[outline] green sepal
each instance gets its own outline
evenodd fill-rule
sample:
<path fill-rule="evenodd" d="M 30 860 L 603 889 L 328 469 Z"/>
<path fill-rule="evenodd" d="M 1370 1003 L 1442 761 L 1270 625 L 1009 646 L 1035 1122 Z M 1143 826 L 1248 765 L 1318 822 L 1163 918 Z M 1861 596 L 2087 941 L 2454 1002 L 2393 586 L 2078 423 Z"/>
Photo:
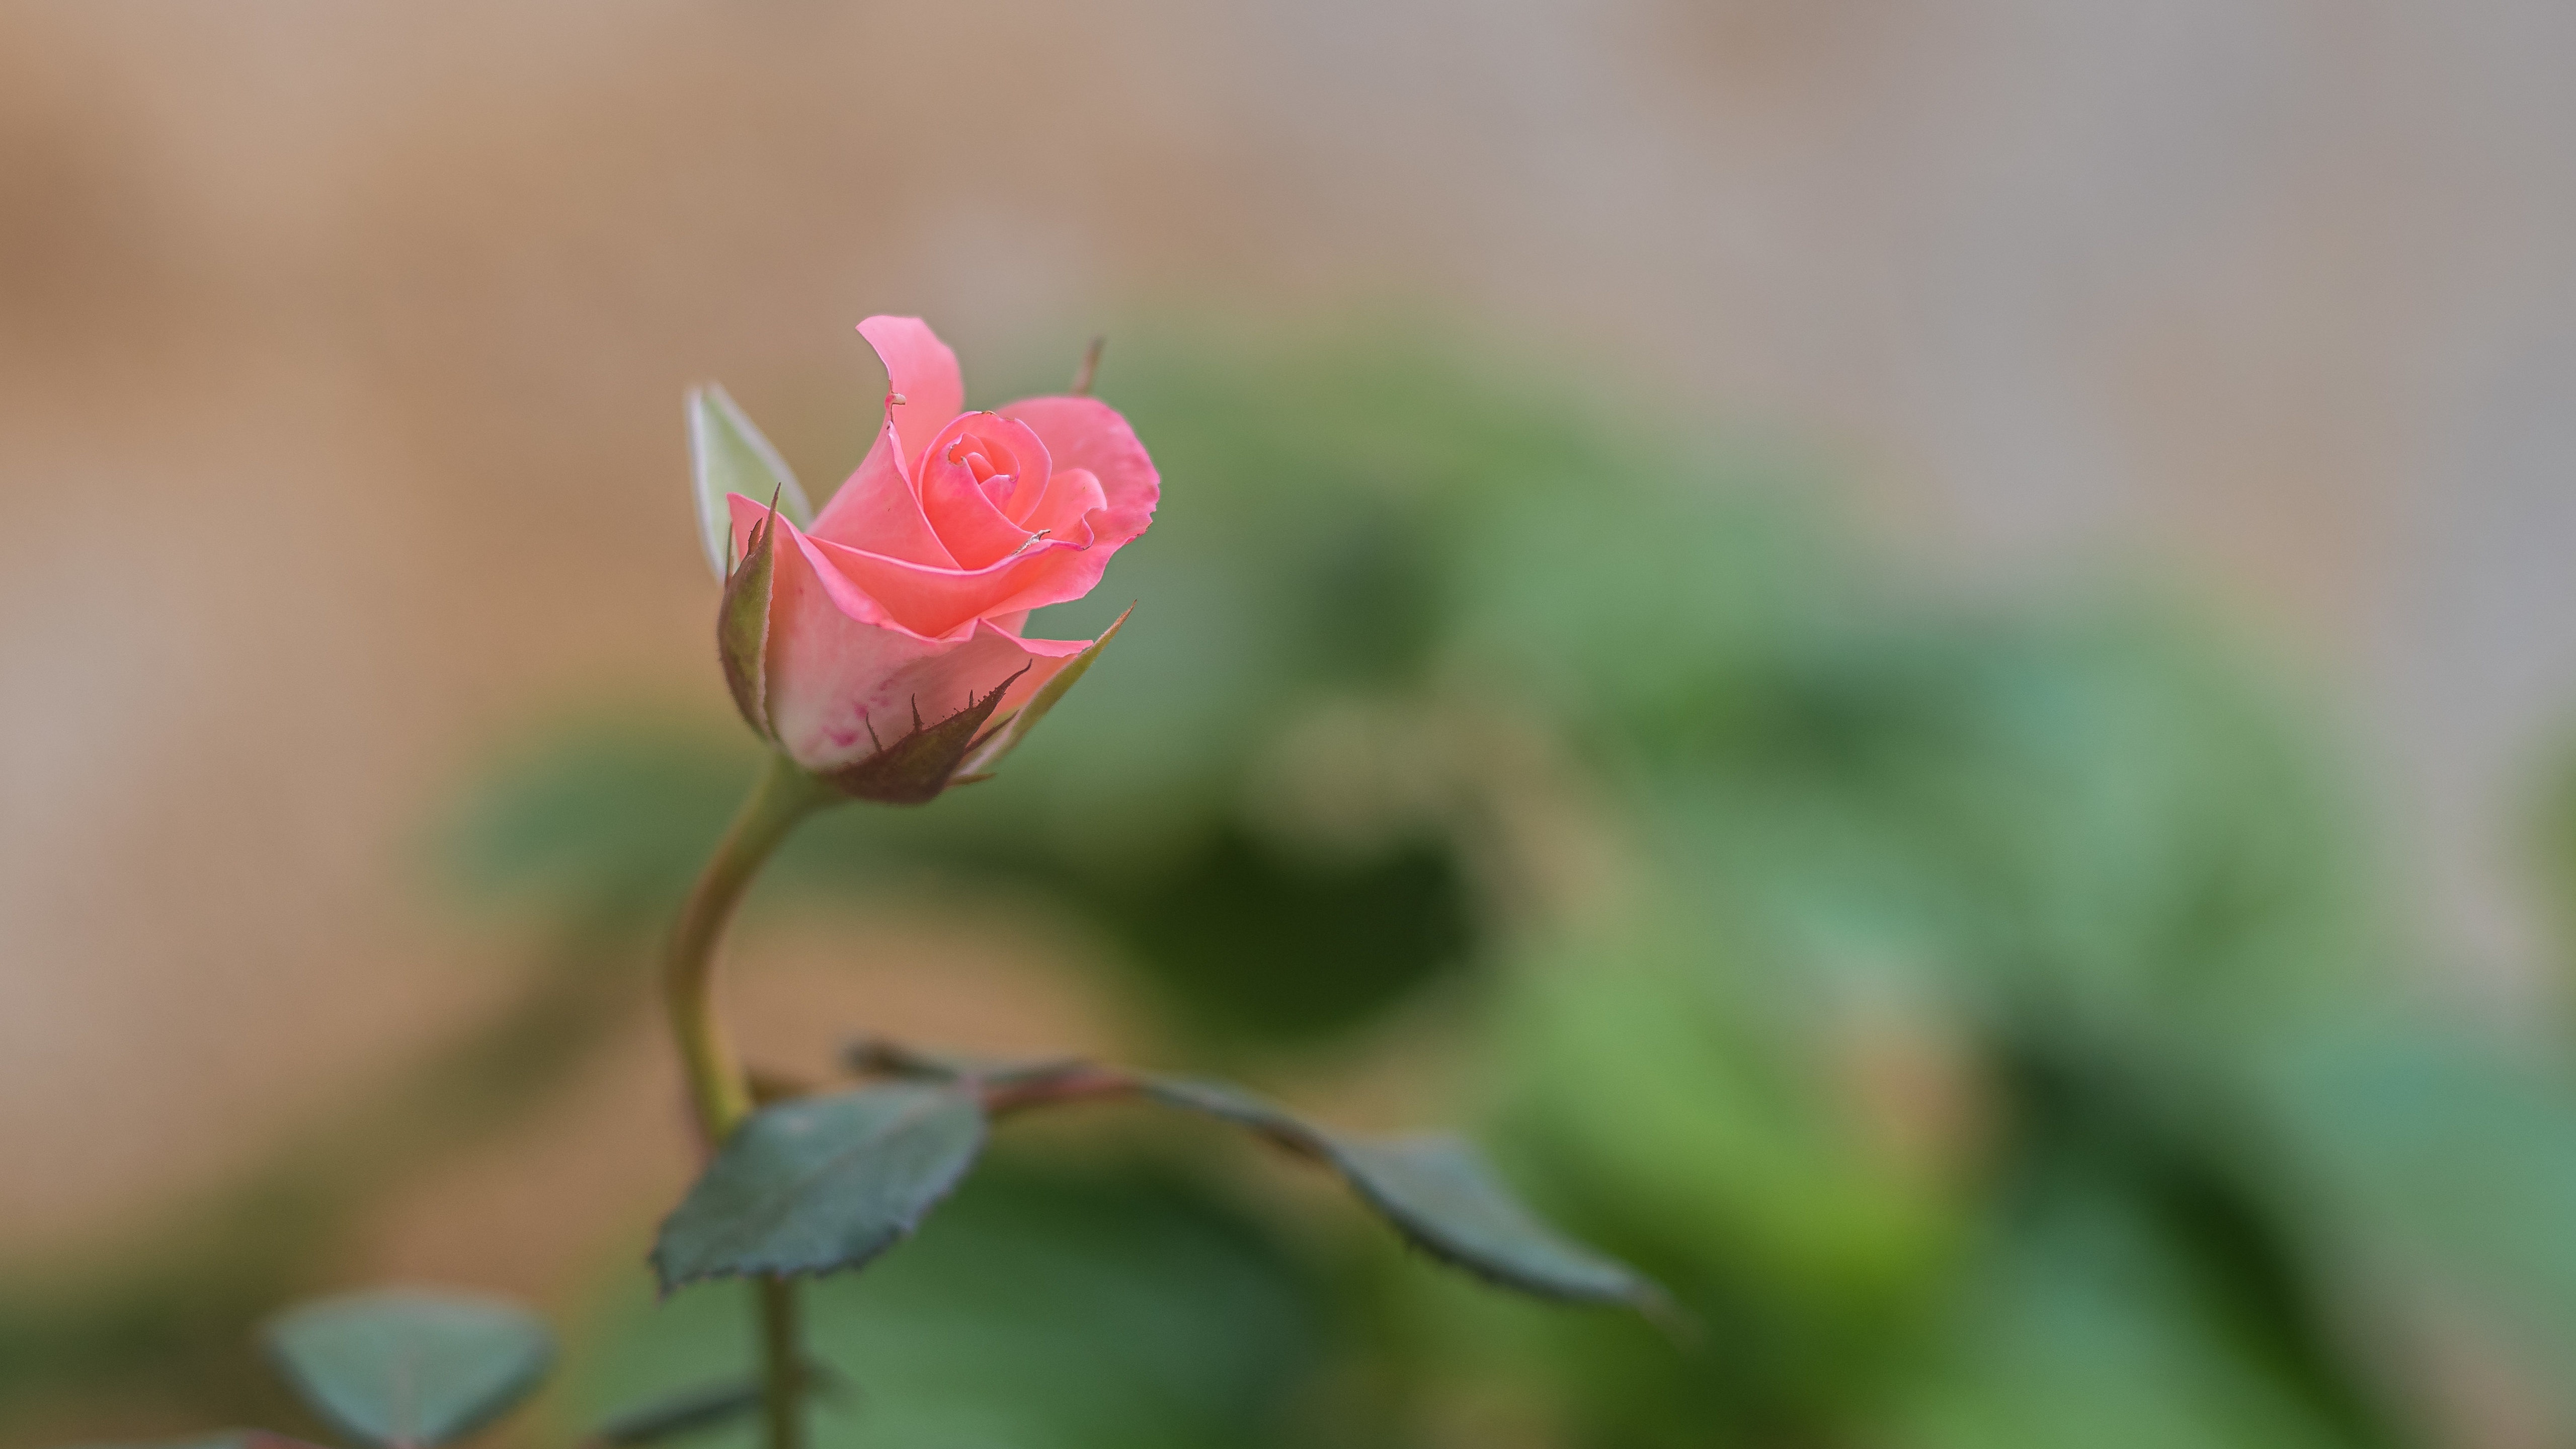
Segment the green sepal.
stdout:
<path fill-rule="evenodd" d="M 783 1102 L 760 1109 L 732 1133 L 660 1231 L 651 1259 L 663 1291 L 712 1277 L 823 1273 L 862 1266 L 914 1231 L 930 1209 L 952 1192 L 981 1153 L 988 1125 L 979 1098 L 959 1085 L 905 1082 Z"/>
<path fill-rule="evenodd" d="M 472 1295 L 392 1289 L 327 1299 L 296 1307 L 269 1324 L 264 1335 L 267 1350 L 287 1382 L 319 1417 L 373 1449 L 433 1449 L 479 1430 L 515 1406 L 536 1388 L 554 1359 L 553 1337 L 541 1321 L 513 1303 Z"/>
<path fill-rule="evenodd" d="M 925 726 L 915 708 L 911 730 L 854 764 L 820 774 L 823 780 L 845 796 L 884 804 L 909 805 L 925 804 L 959 781 L 960 766 L 1009 687 L 1029 666 L 1025 666 L 977 700 L 970 694 L 968 705 L 934 725 Z"/>
<path fill-rule="evenodd" d="M 726 579 L 734 568 L 732 521 L 727 495 L 738 493 L 748 498 L 777 497 L 781 509 L 798 528 L 808 527 L 813 517 L 810 503 L 776 451 L 718 385 L 711 383 L 688 390 L 687 401 L 695 491 L 705 550 L 717 578 Z"/>
<path fill-rule="evenodd" d="M 1372 1140 L 1324 1131 L 1237 1087 L 1193 1079 L 1151 1077 L 1138 1079 L 1140 1088 L 1153 1100 L 1242 1126 L 1292 1151 L 1324 1161 L 1339 1173 L 1352 1190 L 1414 1246 L 1434 1258 L 1496 1285 L 1540 1297 L 1656 1309 L 1665 1301 L 1660 1289 L 1632 1269 L 1556 1232 L 1512 1195 L 1472 1146 L 1449 1135 Z"/>
<path fill-rule="evenodd" d="M 1024 707 L 1017 711 L 976 745 L 959 765 L 957 784 L 987 778 L 996 764 L 1019 744 L 1085 673 L 1133 612 L 1133 604 L 1085 649 L 1068 661 Z"/>
<path fill-rule="evenodd" d="M 716 630 L 721 664 L 732 697 L 746 723 L 765 740 L 776 738 L 766 710 L 767 656 L 779 510 L 775 496 L 770 509 L 751 534 L 748 552 L 726 577 Z"/>

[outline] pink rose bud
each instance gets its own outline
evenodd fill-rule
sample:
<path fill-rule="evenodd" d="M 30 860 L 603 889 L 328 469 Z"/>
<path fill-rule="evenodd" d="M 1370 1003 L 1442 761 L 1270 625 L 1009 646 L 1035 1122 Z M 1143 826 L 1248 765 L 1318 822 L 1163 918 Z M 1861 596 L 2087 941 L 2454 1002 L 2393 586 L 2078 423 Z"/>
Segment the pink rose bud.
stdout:
<path fill-rule="evenodd" d="M 885 422 L 865 461 L 810 523 L 802 495 L 768 446 L 717 389 L 692 397 L 692 429 L 710 552 L 727 582 L 717 632 L 728 681 L 746 721 L 792 760 L 849 795 L 888 803 L 919 804 L 991 767 L 1076 679 L 1118 627 L 1091 642 L 1023 638 L 1030 610 L 1088 595 L 1117 549 L 1146 530 L 1159 498 L 1159 474 L 1122 416 L 1088 396 L 1033 397 L 993 412 L 961 412 L 962 386 L 954 353 L 918 318 L 873 316 L 859 326 L 890 374 Z"/>

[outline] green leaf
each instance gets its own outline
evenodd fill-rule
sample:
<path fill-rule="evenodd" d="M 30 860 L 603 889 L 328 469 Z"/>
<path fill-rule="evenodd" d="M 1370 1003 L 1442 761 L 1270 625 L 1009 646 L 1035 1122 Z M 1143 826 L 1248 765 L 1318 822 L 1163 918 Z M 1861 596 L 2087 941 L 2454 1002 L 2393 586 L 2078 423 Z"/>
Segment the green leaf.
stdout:
<path fill-rule="evenodd" d="M 775 738 L 766 710 L 766 659 L 779 511 L 774 495 L 771 510 L 753 532 L 748 554 L 725 578 L 717 628 L 720 661 L 732 696 L 745 722 L 764 739 Z"/>
<path fill-rule="evenodd" d="M 733 572 L 732 527 L 727 495 L 738 493 L 750 499 L 778 498 L 781 511 L 800 529 L 810 524 L 813 514 L 805 495 L 774 448 L 747 419 L 720 386 L 711 383 L 689 390 L 687 400 L 695 489 L 706 553 L 718 579 L 726 579 Z"/>
<path fill-rule="evenodd" d="M 960 766 L 1016 673 L 983 696 L 935 725 L 924 726 L 916 708 L 911 731 L 856 763 L 820 777 L 844 795 L 883 804 L 914 805 L 926 803 L 959 781 Z"/>
<path fill-rule="evenodd" d="M 927 1212 L 953 1190 L 977 1158 L 986 1137 L 986 1120 L 977 1097 L 959 1087 L 941 1084 L 899 1083 L 775 1104 L 752 1115 L 727 1141 L 661 1230 L 652 1258 L 664 1292 L 699 1279 L 738 1275 L 820 1273 L 861 1266 L 915 1230 Z"/>
<path fill-rule="evenodd" d="M 292 1387 L 316 1413 L 348 1434 L 379 1449 L 427 1449 L 461 1438 L 495 1419 L 532 1391 L 553 1361 L 553 1336 L 531 1313 L 504 1301 L 462 1294 L 398 1290 L 358 1294 L 301 1305 L 271 1323 L 265 1334 L 268 1351 Z"/>
<path fill-rule="evenodd" d="M 1540 1220 L 1512 1195 L 1470 1145 L 1448 1136 L 1372 1140 L 1325 1132 L 1240 1089 L 1223 1083 L 1177 1078 L 1150 1078 L 1140 1084 L 1152 1099 L 1250 1129 L 1283 1147 L 1330 1164 L 1362 1199 L 1414 1245 L 1439 1260 L 1503 1287 L 1542 1297 L 1649 1307 L 1662 1303 L 1661 1290 L 1628 1267 L 1567 1238 Z"/>
<path fill-rule="evenodd" d="M 963 777 L 982 777 L 1010 753 L 1078 681 L 1123 626 L 1133 611 L 1133 604 L 1113 621 L 1092 643 L 1057 672 L 1026 706 L 1019 710 L 977 745 L 957 771 Z"/>
<path fill-rule="evenodd" d="M 1392 1140 L 1328 1139 L 1332 1160 L 1355 1190 L 1415 1245 L 1434 1257 L 1503 1286 L 1534 1295 L 1580 1301 L 1646 1304 L 1659 1296 L 1650 1284 L 1629 1268 L 1559 1234 L 1531 1213 L 1496 1177 L 1475 1149 L 1451 1136 L 1426 1136 Z"/>

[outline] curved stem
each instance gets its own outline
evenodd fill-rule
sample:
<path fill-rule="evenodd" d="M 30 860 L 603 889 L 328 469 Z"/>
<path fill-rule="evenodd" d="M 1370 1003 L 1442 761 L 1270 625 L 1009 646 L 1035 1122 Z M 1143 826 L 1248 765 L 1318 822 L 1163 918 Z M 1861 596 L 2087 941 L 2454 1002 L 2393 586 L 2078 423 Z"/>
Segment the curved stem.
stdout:
<path fill-rule="evenodd" d="M 672 937 L 665 978 L 666 1001 L 698 1124 L 711 1152 L 755 1109 L 751 1086 L 720 1015 L 716 995 L 716 952 L 725 929 L 746 889 L 778 845 L 805 815 L 840 798 L 783 756 L 772 756 L 689 895 Z M 795 1283 L 770 1276 L 757 1281 L 769 1449 L 804 1449 L 805 1362 L 799 1338 Z"/>
<path fill-rule="evenodd" d="M 723 1023 L 716 998 L 716 948 L 741 896 L 769 856 L 804 815 L 838 797 L 783 756 L 772 757 L 693 888 L 672 937 L 665 978 L 666 1000 L 699 1126 L 710 1148 L 722 1142 L 754 1107 L 749 1083 Z"/>

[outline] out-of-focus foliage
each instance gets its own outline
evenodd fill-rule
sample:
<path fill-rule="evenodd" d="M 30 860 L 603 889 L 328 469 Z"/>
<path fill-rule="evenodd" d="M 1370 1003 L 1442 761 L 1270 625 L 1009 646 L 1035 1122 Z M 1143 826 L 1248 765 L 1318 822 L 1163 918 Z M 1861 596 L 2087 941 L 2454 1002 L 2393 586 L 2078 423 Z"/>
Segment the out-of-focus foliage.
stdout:
<path fill-rule="evenodd" d="M 265 1336 L 274 1365 L 312 1409 L 341 1434 L 373 1449 L 433 1449 L 477 1432 L 531 1394 L 554 1360 L 554 1338 L 543 1322 L 517 1304 L 471 1295 L 413 1290 L 377 1290 L 301 1305 L 270 1324 Z"/>
<path fill-rule="evenodd" d="M 1040 615 L 1032 632 L 1087 636 L 1137 601 L 1119 644 L 992 782 L 915 812 L 846 808 L 807 826 L 761 889 L 766 908 L 903 890 L 924 873 L 1047 903 L 1166 1027 L 1165 1065 L 1249 1072 L 1320 1061 L 1429 1000 L 1477 1066 L 1453 1112 L 1552 1219 L 1672 1288 L 1690 1328 L 1521 1304 L 1413 1262 L 1346 1215 L 1319 1238 L 1239 1209 L 1230 1157 L 1199 1151 L 1080 1175 L 1012 1148 L 899 1251 L 816 1295 L 814 1344 L 854 1385 L 826 1414 L 826 1444 L 1254 1446 L 1513 1442 L 2159 1449 L 2455 1443 L 2459 1344 L 2576 1425 L 2576 1094 L 2562 1032 L 2534 1025 L 2513 1041 L 2420 999 L 2321 726 L 2204 619 L 2148 598 L 1957 606 L 1897 581 L 1794 498 L 1809 479 L 1502 364 L 1360 334 L 1282 348 L 1122 334 L 1100 379 L 1165 471 L 1165 508 L 1094 599 Z M 753 768 L 710 671 L 696 726 L 576 723 L 488 783 L 465 831 L 470 885 L 636 938 L 664 919 Z M 748 1306 L 738 1284 L 691 1286 L 657 1309 L 638 1263 L 574 1339 L 566 1410 L 587 1423 L 666 1391 L 738 1375 Z"/>

